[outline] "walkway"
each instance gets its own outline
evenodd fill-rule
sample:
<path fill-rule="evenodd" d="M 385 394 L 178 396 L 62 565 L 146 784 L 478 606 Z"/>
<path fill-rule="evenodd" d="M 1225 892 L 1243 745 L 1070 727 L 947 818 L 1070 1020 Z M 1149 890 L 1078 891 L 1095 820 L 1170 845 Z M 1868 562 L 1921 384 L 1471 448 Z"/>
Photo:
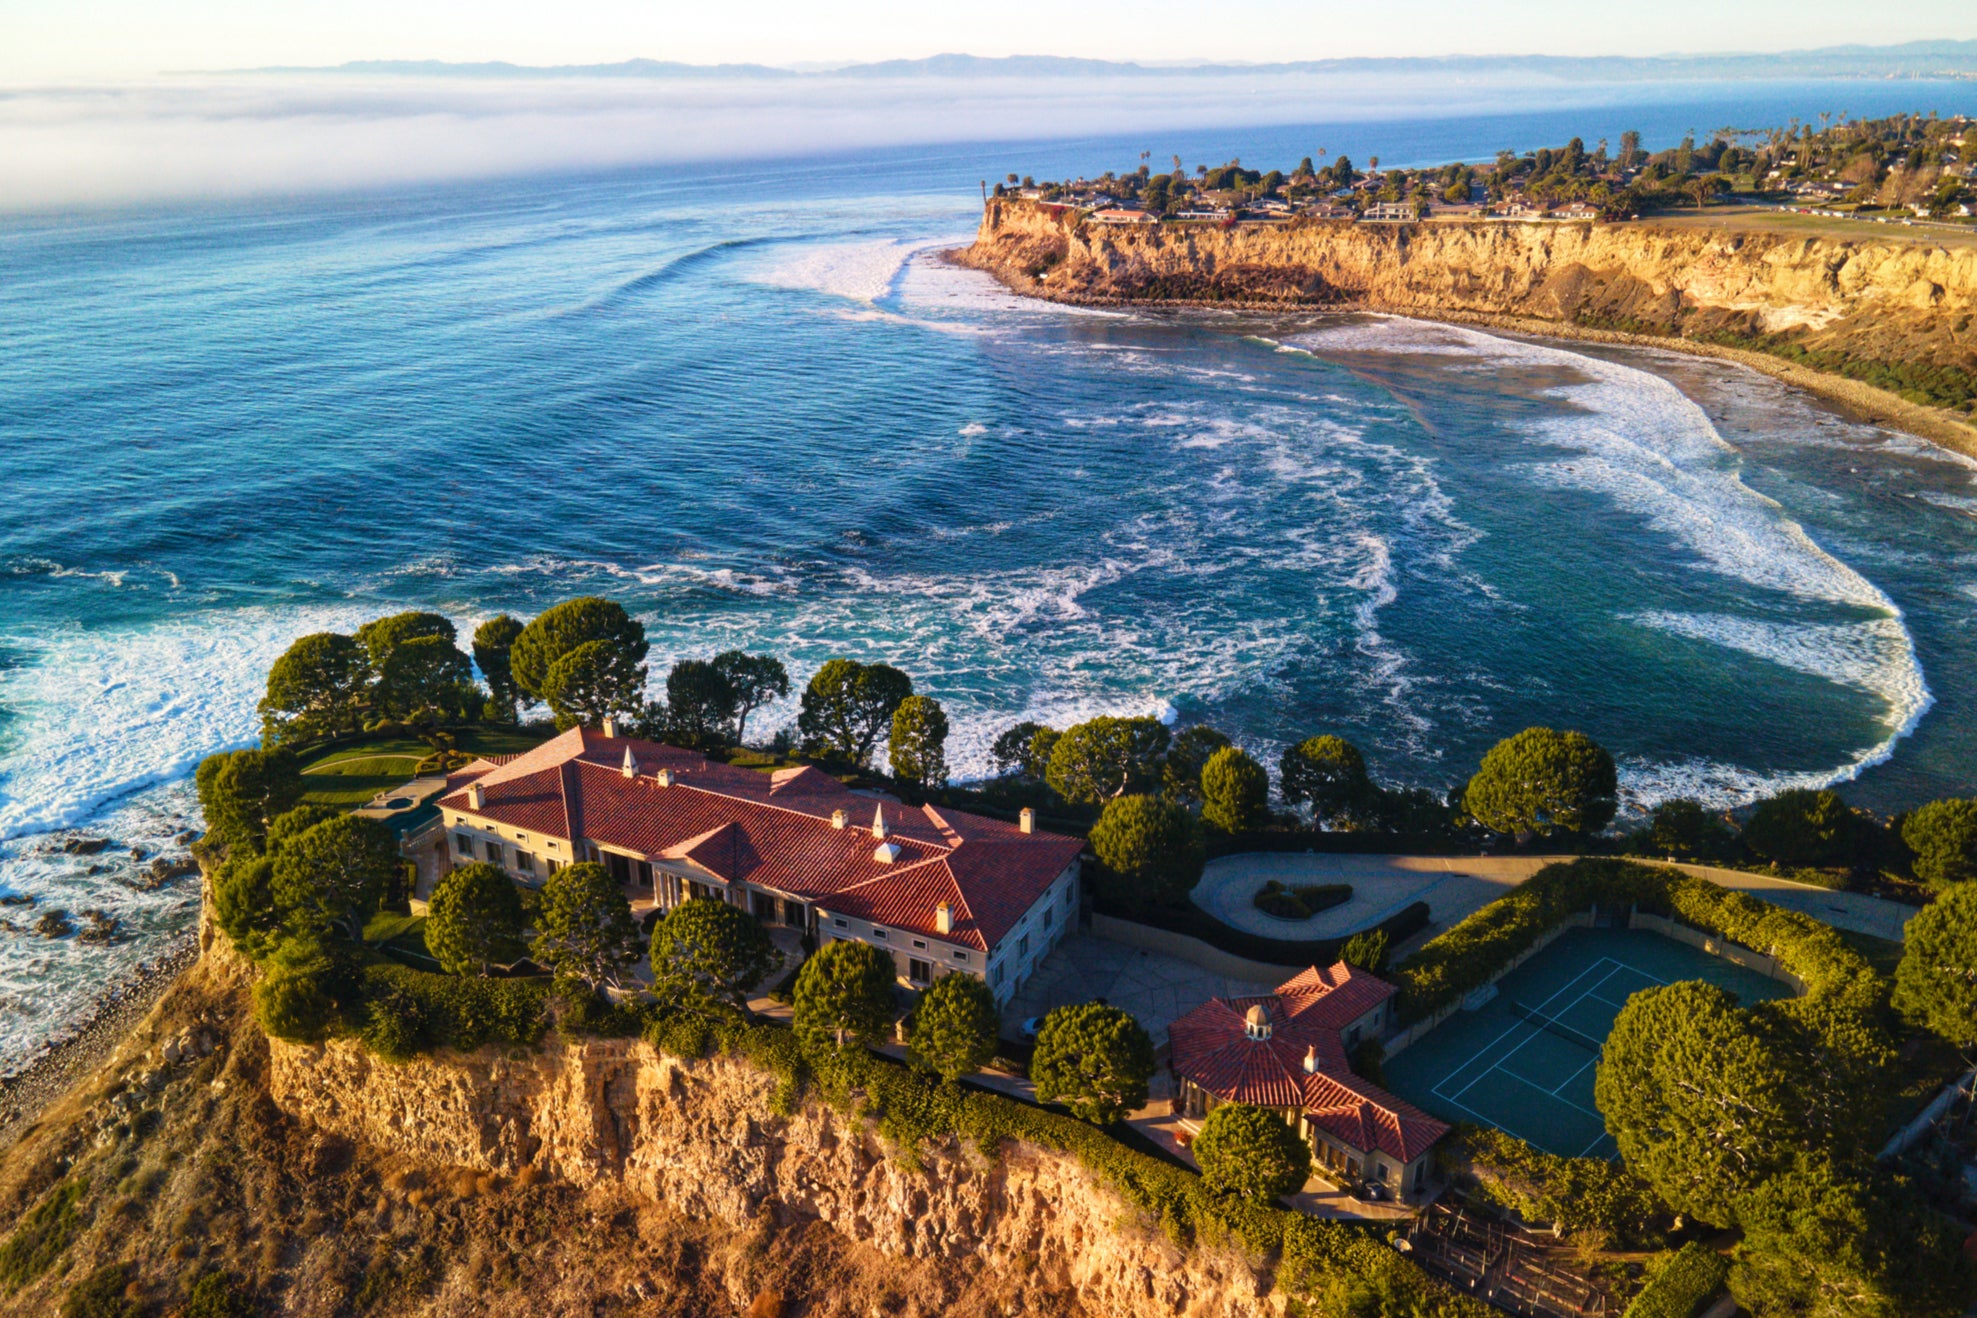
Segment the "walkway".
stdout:
<path fill-rule="evenodd" d="M 1003 1010 L 1004 1027 L 1012 1031 L 1025 1019 L 1043 1015 L 1056 1006 L 1102 1000 L 1133 1015 L 1151 1035 L 1157 1050 L 1165 1048 L 1169 1023 L 1213 997 L 1235 997 L 1270 993 L 1276 985 L 1225 977 L 1174 957 L 1083 934 L 1069 934 L 1052 950 Z"/>
<path fill-rule="evenodd" d="M 1196 903 L 1235 927 L 1278 938 L 1325 938 L 1367 927 L 1417 900 L 1430 904 L 1431 937 L 1514 889 L 1548 864 L 1575 859 L 1568 855 L 1467 856 L 1344 855 L 1321 853 L 1255 853 L 1221 858 L 1209 864 L 1193 896 Z M 1670 866 L 1846 930 L 1896 942 L 1903 941 L 1903 927 L 1917 908 L 1867 894 L 1834 891 L 1775 877 L 1710 866 L 1676 863 Z M 1352 901 L 1301 922 L 1282 921 L 1256 910 L 1249 899 L 1270 878 L 1289 884 L 1349 883 L 1356 889 Z"/>

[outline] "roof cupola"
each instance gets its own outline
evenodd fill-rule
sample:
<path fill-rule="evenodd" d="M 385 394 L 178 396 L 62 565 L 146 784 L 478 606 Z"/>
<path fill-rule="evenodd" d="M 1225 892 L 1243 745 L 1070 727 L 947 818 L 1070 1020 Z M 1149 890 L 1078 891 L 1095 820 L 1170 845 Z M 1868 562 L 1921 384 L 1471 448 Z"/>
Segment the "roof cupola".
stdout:
<path fill-rule="evenodd" d="M 1246 1011 L 1244 1019 L 1246 1037 L 1253 1041 L 1267 1041 L 1272 1035 L 1272 1026 L 1268 1014 L 1261 1004 L 1254 1004 Z"/>

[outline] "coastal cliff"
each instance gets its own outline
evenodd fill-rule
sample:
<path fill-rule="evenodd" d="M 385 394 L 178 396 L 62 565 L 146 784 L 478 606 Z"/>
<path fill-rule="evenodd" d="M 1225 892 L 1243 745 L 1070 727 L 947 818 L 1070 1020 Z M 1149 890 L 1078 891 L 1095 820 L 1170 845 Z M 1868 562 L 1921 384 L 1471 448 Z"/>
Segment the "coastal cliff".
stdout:
<path fill-rule="evenodd" d="M 924 1298 L 926 1311 L 945 1312 L 967 1289 L 1057 1294 L 1094 1313 L 1113 1315 L 1223 1315 L 1256 1318 L 1285 1312 L 1270 1280 L 1236 1250 L 1200 1245 L 1180 1250 L 1070 1156 L 1016 1142 L 987 1157 L 950 1139 L 904 1160 L 887 1152 L 862 1118 L 810 1100 L 786 1117 L 770 1111 L 771 1078 L 742 1060 L 717 1056 L 686 1063 L 631 1040 L 586 1040 L 553 1045 L 516 1062 L 488 1053 L 385 1065 L 349 1041 L 310 1047 L 273 1044 L 270 1077 L 274 1102 L 308 1125 L 417 1162 L 513 1176 L 527 1168 L 581 1187 L 620 1188 L 694 1218 L 745 1224 L 770 1211 L 815 1220 L 890 1257 L 938 1262 L 944 1282 Z"/>
<path fill-rule="evenodd" d="M 955 255 L 1023 294 L 1086 305 L 1209 303 L 1285 309 L 1366 310 L 1491 324 L 1543 333 L 1661 343 L 1731 355 L 1946 444 L 1977 453 L 1977 428 L 1943 404 L 1977 373 L 1977 246 L 1952 247 L 1915 239 L 1870 240 L 1711 229 L 1685 223 L 1431 222 L 1399 225 L 1304 219 L 1281 225 L 1102 225 L 1064 207 L 997 198 L 988 203 L 974 244 Z"/>

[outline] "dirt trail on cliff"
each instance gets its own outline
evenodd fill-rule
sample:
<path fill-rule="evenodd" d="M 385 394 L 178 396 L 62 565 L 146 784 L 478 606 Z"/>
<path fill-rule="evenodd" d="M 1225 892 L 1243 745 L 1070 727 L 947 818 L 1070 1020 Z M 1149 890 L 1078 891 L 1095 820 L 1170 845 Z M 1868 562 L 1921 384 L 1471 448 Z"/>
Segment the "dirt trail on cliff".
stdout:
<path fill-rule="evenodd" d="M 1381 311 L 1559 336 L 1642 343 L 1729 357 L 1819 393 L 1857 414 L 1977 456 L 1977 429 L 1967 413 L 1923 402 L 1967 396 L 1977 378 L 1977 247 L 1742 231 L 1715 232 L 1689 224 L 1473 223 L 1370 224 L 1306 220 L 1288 224 L 1111 226 L 1087 222 L 1068 208 L 997 199 L 988 204 L 974 245 L 954 255 L 1020 293 L 1085 305 L 1204 305 Z"/>

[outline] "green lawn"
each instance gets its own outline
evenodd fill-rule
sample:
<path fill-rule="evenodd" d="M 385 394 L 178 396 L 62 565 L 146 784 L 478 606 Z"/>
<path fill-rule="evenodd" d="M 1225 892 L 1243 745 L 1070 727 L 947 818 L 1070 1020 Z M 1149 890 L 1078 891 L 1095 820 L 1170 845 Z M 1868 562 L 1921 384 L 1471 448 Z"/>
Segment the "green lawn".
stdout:
<path fill-rule="evenodd" d="M 403 736 L 378 736 L 324 748 L 303 757 L 301 770 L 310 780 L 306 803 L 351 807 L 366 805 L 378 792 L 401 785 L 413 777 L 417 764 L 432 751 L 421 739 Z M 512 728 L 469 728 L 454 734 L 457 748 L 474 755 L 518 754 L 540 744 L 542 736 Z"/>
<path fill-rule="evenodd" d="M 422 935 L 427 917 L 381 912 L 371 918 L 364 930 L 365 941 L 397 959 L 420 969 L 438 970 L 438 963 L 432 958 Z"/>

